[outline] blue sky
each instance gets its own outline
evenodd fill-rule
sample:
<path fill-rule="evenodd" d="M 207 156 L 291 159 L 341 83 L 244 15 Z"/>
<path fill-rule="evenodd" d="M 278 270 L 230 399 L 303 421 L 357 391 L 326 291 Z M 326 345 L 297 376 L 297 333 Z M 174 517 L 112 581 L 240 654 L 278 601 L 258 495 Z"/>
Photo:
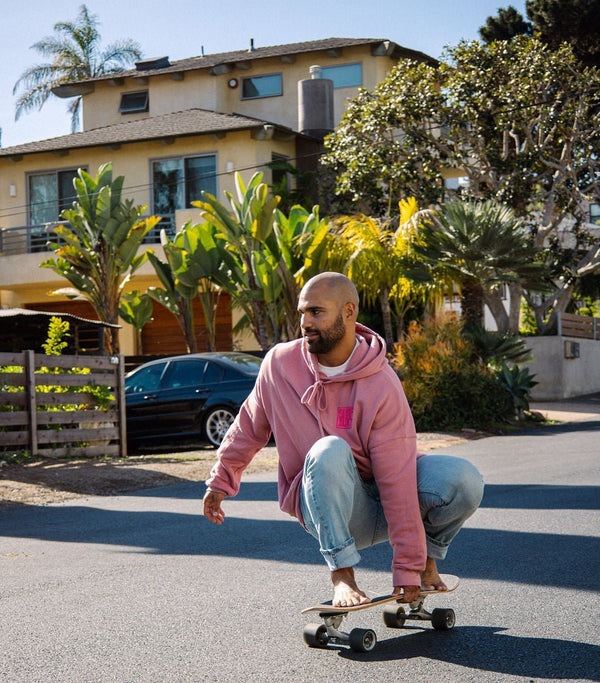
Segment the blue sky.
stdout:
<path fill-rule="evenodd" d="M 246 48 L 253 37 L 256 47 L 331 37 L 386 38 L 438 58 L 446 45 L 455 45 L 462 39 L 479 39 L 478 30 L 488 16 L 497 14 L 497 9 L 512 4 L 525 16 L 525 0 L 339 0 L 302 0 L 294 10 L 285 0 L 170 0 L 142 0 L 138 4 L 124 0 L 87 0 L 88 9 L 99 17 L 103 45 L 118 39 L 131 38 L 140 43 L 145 58 L 168 56 L 173 60 L 199 55 L 203 47 L 206 54 Z M 70 133 L 70 122 L 65 100 L 49 101 L 41 111 L 25 114 L 15 123 L 13 86 L 23 71 L 40 60 L 40 55 L 29 47 L 41 38 L 51 35 L 55 22 L 75 20 L 82 0 L 22 0 L 9 3 L 4 9 L 2 20 L 0 91 L 0 123 L 3 147 Z"/>

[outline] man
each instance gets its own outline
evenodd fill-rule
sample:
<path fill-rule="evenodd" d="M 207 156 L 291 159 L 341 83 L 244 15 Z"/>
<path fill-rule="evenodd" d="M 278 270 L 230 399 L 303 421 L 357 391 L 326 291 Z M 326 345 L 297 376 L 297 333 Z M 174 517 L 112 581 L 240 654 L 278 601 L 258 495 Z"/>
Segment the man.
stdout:
<path fill-rule="evenodd" d="M 357 322 L 359 298 L 353 283 L 342 274 L 325 272 L 311 279 L 300 292 L 298 308 L 301 318 L 302 339 L 276 345 L 264 358 L 256 384 L 218 450 L 219 460 L 211 472 L 204 501 L 204 515 L 217 525 L 225 521 L 221 501 L 238 493 L 242 471 L 273 434 L 279 455 L 279 500 L 281 509 L 296 517 L 318 542 L 329 569 L 334 590 L 333 605 L 350 606 L 370 601 L 355 581 L 354 567 L 361 558 L 357 550 L 388 539 L 392 547 L 393 594 L 402 594 L 404 602 L 414 602 L 422 588 L 445 590 L 435 560 L 444 558 L 449 544 L 467 518 L 478 508 L 484 490 L 481 478 L 475 467 L 461 458 L 417 454 L 414 423 L 400 382 L 387 360 L 385 343 L 377 334 Z"/>

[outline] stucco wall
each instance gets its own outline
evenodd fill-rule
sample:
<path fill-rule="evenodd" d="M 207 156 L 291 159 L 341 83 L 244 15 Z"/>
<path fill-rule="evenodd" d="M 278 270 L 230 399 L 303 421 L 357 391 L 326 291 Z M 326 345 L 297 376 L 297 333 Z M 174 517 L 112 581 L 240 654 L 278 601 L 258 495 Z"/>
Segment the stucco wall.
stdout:
<path fill-rule="evenodd" d="M 536 377 L 537 385 L 533 388 L 531 395 L 534 400 L 553 400 L 592 393 L 600 391 L 600 341 L 568 337 L 554 337 L 525 337 L 526 346 L 531 350 L 533 360 L 525 364 Z M 565 344 L 579 344 L 579 357 L 573 358 L 565 358 Z"/>

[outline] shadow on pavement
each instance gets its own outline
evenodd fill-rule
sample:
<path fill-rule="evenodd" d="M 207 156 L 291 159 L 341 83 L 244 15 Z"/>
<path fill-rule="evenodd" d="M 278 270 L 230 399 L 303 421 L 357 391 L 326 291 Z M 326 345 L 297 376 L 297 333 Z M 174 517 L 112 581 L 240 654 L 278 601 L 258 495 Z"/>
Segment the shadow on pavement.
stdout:
<path fill-rule="evenodd" d="M 599 681 L 600 674 L 597 664 L 598 648 L 589 644 L 559 639 L 524 637 L 518 637 L 505 634 L 504 629 L 496 627 L 457 627 L 451 631 L 442 633 L 429 630 L 380 641 L 373 652 L 360 655 L 347 649 L 340 650 L 340 657 L 365 661 L 398 661 L 422 657 L 482 671 L 522 677 L 532 680 L 549 679 Z"/>
<path fill-rule="evenodd" d="M 512 485 L 487 484 L 485 488 L 484 497 L 480 507 L 486 508 L 507 509 L 516 509 L 579 510 L 600 510 L 600 487 L 596 486 L 539 485 L 533 484 Z"/>
<path fill-rule="evenodd" d="M 198 500 L 198 514 L 171 512 L 109 510 L 78 505 L 53 506 L 5 511 L 0 517 L 0 535 L 6 538 L 25 538 L 56 542 L 99 544 L 122 548 L 121 552 L 136 552 L 140 549 L 148 553 L 235 557 L 324 566 L 316 543 L 295 520 L 242 518 L 234 516 L 236 508 L 231 508 L 224 524 L 220 528 L 211 524 L 201 516 Z M 461 531 L 451 547 L 448 557 L 440 566 L 441 571 L 466 577 L 534 585 L 568 586 L 574 589 L 598 590 L 597 581 L 589 563 L 572 558 L 600 558 L 600 539 L 591 536 L 469 528 Z M 392 554 L 389 544 L 385 543 L 363 551 L 360 567 L 388 573 Z M 246 496 L 257 495 L 260 500 L 270 491 L 270 483 L 246 486 Z"/>

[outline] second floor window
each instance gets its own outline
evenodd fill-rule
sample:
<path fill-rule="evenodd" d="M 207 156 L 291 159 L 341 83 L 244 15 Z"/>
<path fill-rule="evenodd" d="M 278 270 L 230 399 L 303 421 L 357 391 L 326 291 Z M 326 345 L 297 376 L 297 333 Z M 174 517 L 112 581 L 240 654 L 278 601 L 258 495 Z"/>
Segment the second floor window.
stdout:
<path fill-rule="evenodd" d="M 65 209 L 70 208 L 76 196 L 72 181 L 77 175 L 77 169 L 70 169 L 66 170 L 37 173 L 33 173 L 28 176 L 29 208 L 29 224 L 38 225 L 53 222 L 60 220 L 60 213 Z"/>
<path fill-rule="evenodd" d="M 282 85 L 282 74 L 273 74 L 262 76 L 250 77 L 242 79 L 242 99 L 252 99 L 266 97 L 280 96 L 283 94 Z"/>
<path fill-rule="evenodd" d="M 157 160 L 152 162 L 153 212 L 158 215 L 173 215 L 177 209 L 191 208 L 191 202 L 202 199 L 201 191 L 205 191 L 217 195 L 216 166 L 216 155 L 203 155 Z"/>
<path fill-rule="evenodd" d="M 331 79 L 335 88 L 352 87 L 358 87 L 362 85 L 362 63 L 349 64 L 322 68 L 322 78 Z"/>
<path fill-rule="evenodd" d="M 594 203 L 590 203 L 589 208 L 589 215 L 590 223 L 597 225 L 600 225 L 600 204 Z"/>
<path fill-rule="evenodd" d="M 146 112 L 149 110 L 149 99 L 148 90 L 143 91 L 124 93 L 121 96 L 119 111 L 123 114 Z"/>

